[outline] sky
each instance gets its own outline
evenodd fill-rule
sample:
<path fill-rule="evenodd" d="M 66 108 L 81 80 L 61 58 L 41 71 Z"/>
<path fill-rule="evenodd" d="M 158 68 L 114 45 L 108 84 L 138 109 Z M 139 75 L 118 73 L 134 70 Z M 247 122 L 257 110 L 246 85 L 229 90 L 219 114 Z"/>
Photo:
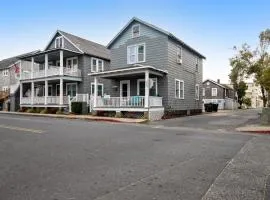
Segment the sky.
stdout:
<path fill-rule="evenodd" d="M 204 61 L 203 72 L 203 78 L 215 80 L 219 79 L 224 83 L 228 83 L 228 75 L 230 71 L 229 58 L 235 54 L 232 46 L 240 46 L 244 43 L 247 43 L 254 47 L 258 44 L 258 36 L 260 32 L 270 27 L 270 0 L 162 0 L 138 0 L 134 1 L 120 0 L 111 1 L 107 0 L 86 0 L 66 1 L 58 0 L 34 1 L 30 0 L 20 1 L 1 1 L 0 24 L 0 60 L 6 58 L 18 55 L 38 49 L 43 50 L 57 29 L 65 31 L 99 43 L 105 45 L 110 41 L 131 18 L 135 16 L 143 20 L 153 24 L 172 33 L 189 45 L 208 58 Z"/>

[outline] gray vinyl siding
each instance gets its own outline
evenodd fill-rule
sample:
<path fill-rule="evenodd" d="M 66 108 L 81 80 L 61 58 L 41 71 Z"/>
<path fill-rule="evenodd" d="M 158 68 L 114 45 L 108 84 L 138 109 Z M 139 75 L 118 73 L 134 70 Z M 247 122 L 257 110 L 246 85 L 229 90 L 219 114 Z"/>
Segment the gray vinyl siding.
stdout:
<path fill-rule="evenodd" d="M 214 82 L 209 81 L 208 80 L 209 84 L 208 86 L 206 81 L 203 85 L 203 88 L 205 88 L 205 96 L 202 98 L 207 99 L 224 99 L 225 95 L 224 97 L 225 93 L 224 95 L 224 88 L 219 86 L 219 85 L 212 83 Z M 217 88 L 217 96 L 212 96 L 212 88 Z"/>
<path fill-rule="evenodd" d="M 177 48 L 178 44 L 171 40 L 168 40 L 168 76 L 167 74 L 168 80 L 168 101 L 167 103 L 168 109 L 176 110 L 180 110 L 201 109 L 202 107 L 202 95 L 201 97 L 202 91 L 202 61 L 203 60 L 199 59 L 198 71 L 196 71 L 196 63 L 197 55 L 196 55 L 184 48 L 182 48 L 182 64 L 178 64 L 176 61 L 177 52 Z M 178 79 L 184 81 L 184 99 L 175 98 L 175 79 Z M 199 89 L 200 95 L 199 101 L 195 99 L 195 85 L 199 83 Z"/>

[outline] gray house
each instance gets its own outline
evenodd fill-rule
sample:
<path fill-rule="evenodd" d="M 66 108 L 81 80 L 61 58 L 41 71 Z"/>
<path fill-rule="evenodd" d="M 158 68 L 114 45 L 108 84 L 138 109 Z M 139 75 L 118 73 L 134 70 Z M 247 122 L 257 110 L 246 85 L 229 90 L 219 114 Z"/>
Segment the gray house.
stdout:
<path fill-rule="evenodd" d="M 236 101 L 235 93 L 233 89 L 229 85 L 225 84 L 221 84 L 219 78 L 216 82 L 212 80 L 208 79 L 203 82 L 202 94 L 204 103 L 217 103 L 219 104 L 218 108 L 221 109 L 233 109 L 235 104 L 235 106 L 237 106 Z"/>
<path fill-rule="evenodd" d="M 120 113 L 142 113 L 152 120 L 159 119 L 163 116 L 167 117 L 197 113 L 202 112 L 202 99 L 201 92 L 202 82 L 203 62 L 204 56 L 194 49 L 172 34 L 137 18 L 132 18 L 128 23 L 111 41 L 107 46 L 111 53 L 111 60 L 110 67 L 103 70 L 92 70 L 89 76 L 94 78 L 93 111 L 112 111 Z M 106 94 L 102 97 L 97 93 L 100 80 L 107 80 L 111 82 L 106 89 Z"/>
<path fill-rule="evenodd" d="M 70 100 L 75 98 L 79 94 L 84 94 L 82 101 L 88 101 L 89 99 L 88 95 L 94 93 L 93 88 L 90 86 L 94 84 L 92 77 L 88 76 L 92 69 L 101 71 L 109 69 L 110 54 L 108 49 L 104 46 L 68 33 L 58 30 L 53 36 L 44 50 L 31 55 L 21 56 L 20 58 L 28 62 L 29 64 L 21 68 L 20 77 L 20 107 L 44 107 L 48 108 L 52 107 L 63 108 L 70 106 Z M 98 94 L 103 96 L 106 81 L 103 81 L 98 87 Z"/>
<path fill-rule="evenodd" d="M 19 93 L 18 95 L 19 90 L 20 68 L 21 66 L 25 66 L 29 64 L 27 61 L 22 61 L 19 57 L 33 54 L 34 53 L 38 52 L 39 51 L 34 51 L 25 54 L 5 59 L 0 61 L 0 110 L 6 110 L 15 111 L 19 109 Z"/>

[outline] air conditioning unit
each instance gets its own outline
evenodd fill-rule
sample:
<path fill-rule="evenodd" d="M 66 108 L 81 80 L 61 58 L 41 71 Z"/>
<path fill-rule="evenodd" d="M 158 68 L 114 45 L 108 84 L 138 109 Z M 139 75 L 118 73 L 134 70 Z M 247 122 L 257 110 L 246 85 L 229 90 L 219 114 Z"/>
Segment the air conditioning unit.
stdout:
<path fill-rule="evenodd" d="M 177 58 L 177 62 L 178 64 L 182 64 L 182 58 Z"/>

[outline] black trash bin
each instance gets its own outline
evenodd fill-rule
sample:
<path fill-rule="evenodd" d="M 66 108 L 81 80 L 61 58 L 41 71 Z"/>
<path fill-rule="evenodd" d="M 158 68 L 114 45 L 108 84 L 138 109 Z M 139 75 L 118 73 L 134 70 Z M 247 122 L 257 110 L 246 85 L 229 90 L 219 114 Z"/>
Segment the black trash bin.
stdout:
<path fill-rule="evenodd" d="M 212 107 L 213 107 L 213 111 L 216 112 L 218 111 L 218 104 L 213 104 Z"/>
<path fill-rule="evenodd" d="M 213 110 L 213 104 L 211 103 L 208 103 L 204 104 L 205 108 L 205 112 L 212 112 Z"/>

